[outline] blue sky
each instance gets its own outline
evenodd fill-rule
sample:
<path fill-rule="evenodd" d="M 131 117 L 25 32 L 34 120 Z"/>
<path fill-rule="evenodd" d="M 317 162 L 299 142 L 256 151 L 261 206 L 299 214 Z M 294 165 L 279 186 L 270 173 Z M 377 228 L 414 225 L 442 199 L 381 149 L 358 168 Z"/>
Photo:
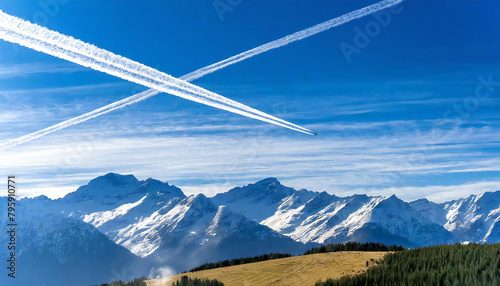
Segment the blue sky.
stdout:
<path fill-rule="evenodd" d="M 15 147 L 0 154 L 0 173 L 18 175 L 21 195 L 59 197 L 97 176 L 108 172 L 131 173 L 142 179 L 151 177 L 177 185 L 187 193 L 202 192 L 209 195 L 271 176 L 290 186 L 343 195 L 362 193 L 377 195 L 395 194 L 407 201 L 423 197 L 439 201 L 500 189 L 500 24 L 500 3 L 496 1 L 414 1 L 404 2 L 386 23 L 369 16 L 239 63 L 198 80 L 193 83 L 250 106 L 318 132 L 320 136 L 310 136 L 164 94 L 140 103 Z M 96 1 L 47 1 L 58 4 L 42 8 L 36 1 L 17 0 L 0 2 L 1 10 L 140 62 L 177 77 L 220 60 L 375 2 L 371 1 L 196 1 Z M 138 85 L 15 45 L 0 41 L 0 142 L 4 142 L 84 113 L 146 89 Z M 221 3 L 234 6 L 222 12 L 214 8 Z M 354 52 L 346 56 L 345 46 Z"/>

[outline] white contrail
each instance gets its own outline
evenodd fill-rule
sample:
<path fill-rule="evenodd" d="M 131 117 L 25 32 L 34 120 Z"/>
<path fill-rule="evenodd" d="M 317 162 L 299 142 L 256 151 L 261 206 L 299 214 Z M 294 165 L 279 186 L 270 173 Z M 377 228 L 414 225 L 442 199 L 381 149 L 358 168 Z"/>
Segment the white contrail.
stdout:
<path fill-rule="evenodd" d="M 239 114 L 264 121 L 313 135 L 312 131 L 302 128 L 298 128 L 292 124 L 216 94 L 138 63 L 94 46 L 36 25 L 15 17 L 6 14 L 0 11 L 0 38 L 61 58 L 134 82 L 168 93 L 191 100 Z"/>
<path fill-rule="evenodd" d="M 199 69 L 179 78 L 189 82 L 228 66 L 265 52 L 311 36 L 351 21 L 368 15 L 401 3 L 404 0 L 385 0 L 375 4 L 362 8 L 317 25 L 263 45 L 203 68 Z M 0 146 L 0 148 L 7 148 L 45 135 L 53 132 L 85 121 L 110 112 L 117 109 L 139 102 L 154 96 L 162 92 L 152 89 L 142 92 L 82 115 L 38 131 L 10 141 Z M 288 123 L 297 128 L 310 132 L 309 130 L 293 124 Z"/>
<path fill-rule="evenodd" d="M 287 45 L 293 42 L 301 40 L 351 21 L 377 12 L 403 2 L 403 0 L 385 0 L 366 7 L 350 12 L 341 16 L 300 31 L 289 35 L 279 39 L 257 47 L 206 67 L 199 69 L 185 76 L 188 77 L 192 80 L 196 79 L 225 67 L 262 53 Z"/>
<path fill-rule="evenodd" d="M 313 134 L 313 132 L 301 128 L 297 128 L 292 124 L 229 99 L 156 70 L 81 41 L 55 32 L 4 13 L 0 9 L 0 38 L 39 51 L 100 71 L 161 91 L 194 101 L 256 119 L 264 121 L 309 134 Z"/>

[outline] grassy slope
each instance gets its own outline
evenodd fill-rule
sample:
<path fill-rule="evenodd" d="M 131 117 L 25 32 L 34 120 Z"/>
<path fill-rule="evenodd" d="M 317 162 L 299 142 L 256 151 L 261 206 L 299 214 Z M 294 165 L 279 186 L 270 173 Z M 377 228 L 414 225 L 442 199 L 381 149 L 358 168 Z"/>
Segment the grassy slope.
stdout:
<path fill-rule="evenodd" d="M 192 277 L 217 279 L 229 286 L 248 285 L 256 286 L 263 285 L 313 285 L 320 279 L 325 280 L 326 278 L 339 277 L 344 275 L 355 274 L 365 271 L 367 267 L 366 263 L 371 259 L 379 260 L 388 252 L 352 252 L 340 252 L 316 254 L 286 258 L 254 263 L 183 274 Z M 177 275 L 171 280 L 152 280 L 148 281 L 148 286 L 170 286 L 172 282 L 182 275 Z"/>

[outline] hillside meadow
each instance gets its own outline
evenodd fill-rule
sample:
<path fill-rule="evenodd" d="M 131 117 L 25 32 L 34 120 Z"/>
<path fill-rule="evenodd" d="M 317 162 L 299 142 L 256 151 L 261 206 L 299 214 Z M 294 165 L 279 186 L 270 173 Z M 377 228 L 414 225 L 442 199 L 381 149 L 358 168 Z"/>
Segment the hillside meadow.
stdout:
<path fill-rule="evenodd" d="M 201 278 L 216 279 L 222 282 L 226 285 L 235 286 L 253 285 L 257 286 L 266 285 L 296 285 L 313 286 L 319 280 L 325 280 L 329 278 L 339 278 L 346 275 L 358 274 L 364 272 L 367 268 L 375 263 L 374 261 L 382 259 L 388 252 L 379 252 L 344 251 L 340 252 L 323 253 L 292 257 L 253 263 L 181 274 L 164 279 L 146 280 L 148 286 L 171 286 L 173 282 L 185 275 L 192 278 Z"/>

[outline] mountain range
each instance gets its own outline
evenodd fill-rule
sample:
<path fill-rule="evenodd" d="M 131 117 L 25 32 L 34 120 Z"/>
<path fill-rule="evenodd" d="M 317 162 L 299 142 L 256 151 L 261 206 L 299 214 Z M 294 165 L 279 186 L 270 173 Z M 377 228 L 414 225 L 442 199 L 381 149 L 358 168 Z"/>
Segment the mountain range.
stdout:
<path fill-rule="evenodd" d="M 36 278 L 37 285 L 86 285 L 146 275 L 154 276 L 168 268 L 171 272 L 183 271 L 206 262 L 276 252 L 299 254 L 312 247 L 325 243 L 353 241 L 366 242 L 372 241 L 413 247 L 463 242 L 500 242 L 500 191 L 485 193 L 438 204 L 424 199 L 406 203 L 395 196 L 376 196 L 358 195 L 339 197 L 328 193 L 294 189 L 283 185 L 275 178 L 268 178 L 247 186 L 237 187 L 209 198 L 201 194 L 187 196 L 177 187 L 152 179 L 141 181 L 130 175 L 121 175 L 111 173 L 94 179 L 63 198 L 52 200 L 44 196 L 18 200 L 18 237 L 18 286 Z M 6 216 L 3 212 L 0 217 L 3 234 L 7 231 Z M 7 236 L 0 236 L 0 243 L 6 244 Z M 4 248 L 0 253 L 8 257 Z M 6 273 L 0 280 L 0 285 L 6 277 Z"/>

